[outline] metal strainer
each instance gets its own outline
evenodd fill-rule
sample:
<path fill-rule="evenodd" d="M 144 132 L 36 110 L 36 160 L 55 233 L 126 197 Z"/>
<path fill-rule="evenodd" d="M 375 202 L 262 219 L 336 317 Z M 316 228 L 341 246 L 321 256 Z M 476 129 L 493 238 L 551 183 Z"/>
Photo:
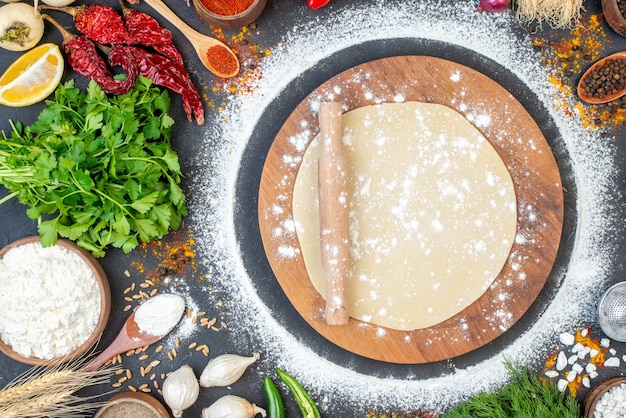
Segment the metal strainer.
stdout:
<path fill-rule="evenodd" d="M 599 323 L 602 330 L 609 338 L 622 342 L 626 342 L 626 281 L 611 286 L 604 294 L 601 299 L 598 307 Z"/>

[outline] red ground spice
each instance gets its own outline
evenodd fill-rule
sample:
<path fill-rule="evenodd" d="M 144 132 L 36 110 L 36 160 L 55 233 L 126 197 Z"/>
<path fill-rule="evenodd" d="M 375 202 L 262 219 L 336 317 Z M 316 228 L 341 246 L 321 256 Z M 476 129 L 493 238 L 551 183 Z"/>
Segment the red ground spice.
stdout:
<path fill-rule="evenodd" d="M 244 96 L 253 94 L 260 85 L 263 78 L 263 59 L 271 55 L 270 49 L 260 47 L 257 42 L 258 31 L 254 23 L 248 26 L 244 26 L 236 33 L 227 37 L 222 28 L 212 27 L 212 36 L 230 46 L 239 59 L 240 63 L 240 71 L 237 76 L 229 78 L 214 78 L 212 86 L 205 86 L 205 89 L 212 92 L 212 96 L 205 96 L 209 108 L 219 111 L 225 107 L 230 99 L 235 96 Z"/>
<path fill-rule="evenodd" d="M 250 7 L 254 0 L 200 0 L 201 4 L 207 9 L 211 12 L 219 15 L 226 16 L 232 16 L 243 12 Z"/>
<path fill-rule="evenodd" d="M 232 55 L 228 49 L 220 45 L 216 45 L 211 47 L 207 51 L 207 57 L 209 61 L 213 68 L 220 72 L 224 74 L 231 74 L 237 70 L 237 66 L 238 64 L 236 58 Z"/>

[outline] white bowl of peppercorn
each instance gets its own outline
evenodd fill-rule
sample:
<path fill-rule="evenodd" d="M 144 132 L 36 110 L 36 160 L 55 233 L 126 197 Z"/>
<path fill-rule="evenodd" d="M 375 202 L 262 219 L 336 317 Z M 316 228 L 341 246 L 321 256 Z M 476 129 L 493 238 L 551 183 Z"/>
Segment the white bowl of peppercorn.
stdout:
<path fill-rule="evenodd" d="M 267 0 L 193 0 L 193 3 L 198 13 L 207 23 L 226 29 L 232 29 L 248 25 L 255 21 L 261 14 L 266 6 Z"/>
<path fill-rule="evenodd" d="M 626 36 L 626 0 L 601 0 L 601 4 L 604 17 L 611 28 L 617 33 L 622 36 Z"/>

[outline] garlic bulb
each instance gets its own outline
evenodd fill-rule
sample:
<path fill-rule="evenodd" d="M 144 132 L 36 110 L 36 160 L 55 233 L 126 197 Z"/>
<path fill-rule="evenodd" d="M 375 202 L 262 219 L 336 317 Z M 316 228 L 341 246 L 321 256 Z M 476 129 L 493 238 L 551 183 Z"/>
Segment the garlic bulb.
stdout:
<path fill-rule="evenodd" d="M 220 398 L 210 406 L 202 410 L 202 418 L 252 418 L 259 414 L 263 417 L 266 417 L 266 411 L 262 408 L 257 407 L 255 404 L 251 403 L 245 399 L 234 395 L 227 395 Z"/>
<path fill-rule="evenodd" d="M 170 408 L 174 417 L 179 418 L 182 416 L 184 410 L 193 405 L 196 401 L 199 395 L 199 385 L 193 369 L 187 365 L 184 365 L 167 376 L 163 383 L 162 390 L 164 399 L 166 403 Z"/>
<path fill-rule="evenodd" d="M 203 387 L 226 386 L 230 385 L 238 380 L 249 366 L 260 358 L 260 353 L 255 353 L 250 357 L 246 357 L 233 354 L 223 354 L 209 361 L 202 373 L 200 379 L 200 385 Z"/>
<path fill-rule="evenodd" d="M 68 5 L 74 2 L 76 0 L 40 0 L 44 3 L 51 6 L 60 7 Z"/>

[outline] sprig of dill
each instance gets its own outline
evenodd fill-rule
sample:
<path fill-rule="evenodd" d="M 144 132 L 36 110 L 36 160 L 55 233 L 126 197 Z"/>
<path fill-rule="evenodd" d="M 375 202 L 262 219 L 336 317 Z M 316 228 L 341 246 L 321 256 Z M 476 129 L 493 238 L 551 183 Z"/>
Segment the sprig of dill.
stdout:
<path fill-rule="evenodd" d="M 582 416 L 579 402 L 568 391 L 561 393 L 551 381 L 543 381 L 536 375 L 530 372 L 527 365 L 523 367 L 507 362 L 506 367 L 511 376 L 510 382 L 492 391 L 482 391 L 470 397 L 466 400 L 456 405 L 442 415 L 442 418 L 577 418 Z"/>

